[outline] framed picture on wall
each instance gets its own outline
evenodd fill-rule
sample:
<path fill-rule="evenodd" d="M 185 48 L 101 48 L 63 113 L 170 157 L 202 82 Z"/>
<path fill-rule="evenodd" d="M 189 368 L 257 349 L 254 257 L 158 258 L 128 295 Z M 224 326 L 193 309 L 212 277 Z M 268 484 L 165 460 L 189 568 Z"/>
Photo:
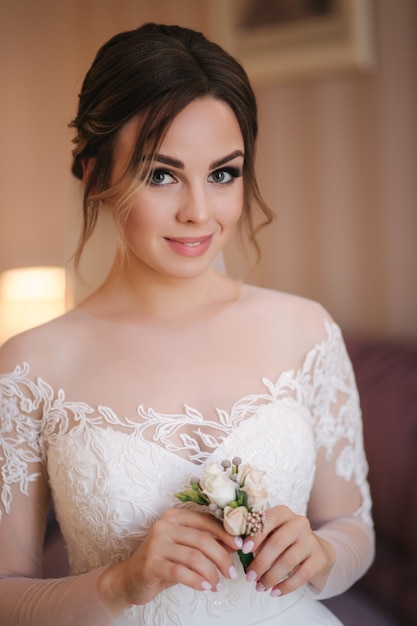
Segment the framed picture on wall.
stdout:
<path fill-rule="evenodd" d="M 297 79 L 356 71 L 369 72 L 376 67 L 376 54 L 374 36 L 374 17 L 372 0 L 206 0 L 209 36 L 231 53 L 242 63 L 254 83 L 288 82 Z"/>

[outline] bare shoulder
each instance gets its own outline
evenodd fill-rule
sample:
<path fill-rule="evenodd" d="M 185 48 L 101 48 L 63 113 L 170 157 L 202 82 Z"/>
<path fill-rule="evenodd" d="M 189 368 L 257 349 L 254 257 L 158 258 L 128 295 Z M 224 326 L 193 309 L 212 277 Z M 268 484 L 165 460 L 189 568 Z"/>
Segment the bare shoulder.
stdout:
<path fill-rule="evenodd" d="M 254 316 L 253 320 L 256 327 L 260 327 L 272 337 L 276 337 L 279 342 L 288 341 L 303 351 L 308 349 L 326 339 L 327 335 L 326 324 L 334 324 L 332 317 L 320 303 L 294 294 L 268 289 L 249 286 L 245 286 L 246 300 L 253 309 Z"/>
<path fill-rule="evenodd" d="M 256 298 L 260 307 L 266 312 L 270 311 L 275 316 L 295 316 L 296 321 L 313 327 L 317 325 L 321 328 L 325 319 L 331 320 L 331 316 L 321 304 L 313 300 L 294 294 L 265 288 L 253 287 L 248 286 L 248 289 Z"/>
<path fill-rule="evenodd" d="M 31 371 L 41 376 L 47 376 L 65 366 L 68 361 L 68 357 L 74 343 L 74 339 L 82 334 L 75 309 L 51 321 L 16 335 L 4 343 L 0 348 L 0 374 L 8 373 L 14 370 L 16 366 L 26 362 L 30 364 Z"/>

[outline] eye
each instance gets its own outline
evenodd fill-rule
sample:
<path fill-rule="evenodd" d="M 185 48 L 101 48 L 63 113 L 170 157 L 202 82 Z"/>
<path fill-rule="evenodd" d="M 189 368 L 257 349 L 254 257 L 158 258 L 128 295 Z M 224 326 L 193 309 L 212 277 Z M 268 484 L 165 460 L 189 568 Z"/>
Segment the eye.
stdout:
<path fill-rule="evenodd" d="M 209 182 L 220 184 L 229 184 L 236 178 L 242 176 L 242 171 L 238 168 L 227 167 L 229 168 L 225 168 L 216 170 L 210 174 L 208 178 Z"/>
<path fill-rule="evenodd" d="M 162 186 L 173 183 L 176 180 L 171 172 L 160 168 L 153 170 L 150 174 L 149 179 L 149 184 L 155 186 Z"/>

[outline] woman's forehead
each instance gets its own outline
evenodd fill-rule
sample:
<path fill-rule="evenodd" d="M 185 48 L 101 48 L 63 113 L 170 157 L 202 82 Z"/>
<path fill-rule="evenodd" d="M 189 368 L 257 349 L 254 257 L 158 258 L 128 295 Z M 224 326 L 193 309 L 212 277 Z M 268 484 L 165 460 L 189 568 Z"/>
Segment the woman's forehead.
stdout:
<path fill-rule="evenodd" d="M 238 121 L 234 113 L 226 102 L 211 97 L 205 97 L 194 100 L 184 107 L 173 119 L 165 133 L 160 146 L 159 152 L 180 158 L 181 154 L 189 153 L 198 154 L 206 154 L 208 162 L 212 158 L 218 158 L 224 151 L 231 152 L 244 149 L 244 141 Z M 134 116 L 120 129 L 115 148 L 115 165 L 122 167 L 127 165 L 135 149 L 142 124 L 146 116 L 145 112 Z M 214 155 L 215 151 L 220 154 Z"/>

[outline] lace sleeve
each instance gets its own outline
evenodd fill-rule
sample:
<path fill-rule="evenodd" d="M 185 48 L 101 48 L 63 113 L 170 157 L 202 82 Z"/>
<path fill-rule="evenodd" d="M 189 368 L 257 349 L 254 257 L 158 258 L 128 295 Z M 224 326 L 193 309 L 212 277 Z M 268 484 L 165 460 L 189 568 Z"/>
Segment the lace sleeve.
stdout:
<path fill-rule="evenodd" d="M 17 485 L 20 490 L 21 494 L 28 495 L 28 485 L 39 478 L 40 472 L 35 469 L 42 462 L 41 423 L 39 412 L 44 398 L 41 386 L 37 385 L 28 378 L 29 367 L 26 363 L 21 366 L 17 366 L 12 373 L 0 376 L 0 458 L 1 468 L 0 521 L 4 513 L 9 514 L 11 509 L 12 493 L 13 485 Z"/>
<path fill-rule="evenodd" d="M 336 551 L 337 558 L 325 587 L 319 594 L 320 598 L 330 597 L 342 592 L 349 587 L 366 571 L 373 559 L 374 541 L 371 513 L 371 499 L 367 477 L 368 467 L 364 450 L 360 404 L 353 369 L 339 328 L 334 324 L 327 328 L 329 337 L 311 357 L 311 361 L 307 365 L 312 380 L 310 400 L 317 452 L 317 463 L 315 479 L 311 495 L 308 514 L 313 527 L 320 536 L 332 543 Z"/>
<path fill-rule="evenodd" d="M 12 373 L 0 376 L 0 598 L 1 624 L 25 626 L 55 626 L 63 623 L 63 615 L 68 616 L 65 622 L 82 626 L 103 626 L 111 623 L 113 619 L 97 596 L 96 585 L 103 568 L 81 575 L 55 580 L 40 580 L 42 565 L 42 550 L 46 516 L 48 508 L 48 488 L 45 468 L 44 435 L 44 416 L 51 410 L 53 390 L 39 378 L 35 383 L 29 376 L 28 364 L 16 367 Z"/>

